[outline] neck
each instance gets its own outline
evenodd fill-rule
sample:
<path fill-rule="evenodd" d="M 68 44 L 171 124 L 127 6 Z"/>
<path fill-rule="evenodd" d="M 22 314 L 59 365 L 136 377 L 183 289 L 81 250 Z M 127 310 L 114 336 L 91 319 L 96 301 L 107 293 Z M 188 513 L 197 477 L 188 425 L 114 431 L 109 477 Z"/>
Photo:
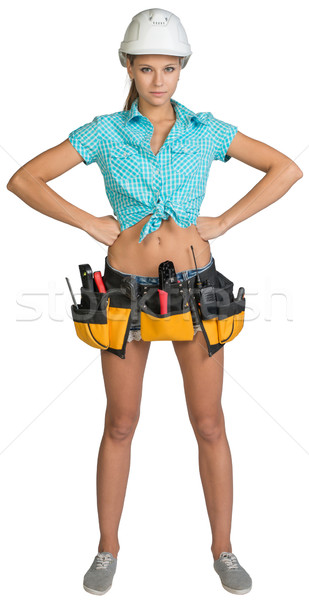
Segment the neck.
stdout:
<path fill-rule="evenodd" d="M 141 114 L 149 119 L 153 123 L 157 123 L 165 120 L 172 121 L 176 121 L 176 114 L 173 106 L 169 99 L 164 105 L 156 106 L 152 105 L 139 96 L 138 98 L 138 109 Z"/>

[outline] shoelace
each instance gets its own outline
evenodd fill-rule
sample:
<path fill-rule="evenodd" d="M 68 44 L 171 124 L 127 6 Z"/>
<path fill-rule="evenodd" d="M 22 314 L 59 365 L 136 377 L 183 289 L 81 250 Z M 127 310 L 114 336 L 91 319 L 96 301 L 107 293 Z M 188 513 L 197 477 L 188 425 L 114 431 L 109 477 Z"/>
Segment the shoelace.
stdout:
<path fill-rule="evenodd" d="M 227 565 L 228 569 L 237 569 L 239 565 L 237 559 L 235 555 L 231 553 L 225 553 L 227 554 L 223 554 L 222 557 L 223 562 Z"/>
<path fill-rule="evenodd" d="M 98 569 L 107 568 L 113 559 L 111 555 L 107 554 L 106 554 L 102 556 L 98 554 L 96 557 L 96 569 Z"/>

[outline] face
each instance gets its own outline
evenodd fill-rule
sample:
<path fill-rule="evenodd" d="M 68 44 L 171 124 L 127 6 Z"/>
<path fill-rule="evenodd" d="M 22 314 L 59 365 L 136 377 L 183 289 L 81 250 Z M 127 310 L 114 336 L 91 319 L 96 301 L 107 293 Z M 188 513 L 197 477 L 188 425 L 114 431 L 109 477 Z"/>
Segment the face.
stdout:
<path fill-rule="evenodd" d="M 177 86 L 181 68 L 179 56 L 161 55 L 140 55 L 135 58 L 132 67 L 127 57 L 127 68 L 130 78 L 134 78 L 137 91 L 139 95 L 146 101 L 153 105 L 161 105 L 168 101 L 173 95 Z M 161 92 L 159 95 L 153 92 Z"/>

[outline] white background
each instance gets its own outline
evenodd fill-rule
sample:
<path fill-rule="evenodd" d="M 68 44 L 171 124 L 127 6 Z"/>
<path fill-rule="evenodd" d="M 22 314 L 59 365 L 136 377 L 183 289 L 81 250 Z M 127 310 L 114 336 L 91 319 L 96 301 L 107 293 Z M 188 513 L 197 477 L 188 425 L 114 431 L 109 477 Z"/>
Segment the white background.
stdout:
<path fill-rule="evenodd" d="M 96 460 L 103 431 L 106 400 L 98 351 L 82 343 L 76 336 L 70 312 L 71 301 L 64 276 L 68 276 L 77 295 L 80 287 L 78 264 L 89 262 L 95 270 L 103 270 L 107 248 L 83 232 L 31 209 L 5 187 L 14 172 L 33 157 L 68 138 L 69 132 L 99 115 L 123 110 L 130 80 L 118 57 L 118 48 L 133 14 L 152 6 L 140 2 L 106 3 L 95 1 L 11 2 L 2 10 L 1 180 L 2 198 L 2 342 L 3 354 L 0 467 L 1 471 L 0 547 L 2 596 L 9 600 L 19 597 L 48 600 L 58 595 L 69 599 L 86 597 L 81 582 L 97 551 L 99 536 L 96 502 Z M 305 174 L 283 198 L 210 242 L 217 268 L 233 281 L 236 289 L 245 286 L 247 302 L 245 326 L 239 337 L 225 347 L 225 373 L 222 400 L 234 471 L 234 503 L 231 541 L 233 550 L 254 581 L 251 597 L 266 600 L 279 596 L 307 598 L 308 502 L 308 326 L 307 223 L 309 138 L 307 80 L 308 57 L 306 3 L 298 1 L 185 2 L 180 0 L 160 6 L 177 14 L 185 27 L 193 53 L 182 74 L 174 98 L 196 112 L 209 110 L 218 118 L 239 126 L 240 131 L 283 152 L 298 164 Z M 120 547 L 117 571 L 110 595 L 116 598 L 168 598 L 193 596 L 197 599 L 227 597 L 213 566 L 210 529 L 198 468 L 197 444 L 187 414 L 181 373 L 171 342 L 153 342 L 151 347 L 144 380 L 141 416 L 132 445 L 131 470 L 119 532 Z M 234 159 L 226 164 L 216 161 L 212 167 L 200 215 L 217 216 L 239 201 L 265 174 Z M 82 163 L 49 185 L 67 200 L 98 216 L 112 213 L 97 164 L 87 167 Z"/>

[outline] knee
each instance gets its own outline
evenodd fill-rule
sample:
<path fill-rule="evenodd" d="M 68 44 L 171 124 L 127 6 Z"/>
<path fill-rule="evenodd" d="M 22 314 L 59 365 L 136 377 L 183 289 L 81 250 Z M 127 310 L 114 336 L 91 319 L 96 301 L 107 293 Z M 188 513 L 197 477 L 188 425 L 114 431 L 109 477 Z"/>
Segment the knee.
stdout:
<path fill-rule="evenodd" d="M 219 440 L 225 433 L 225 427 L 223 413 L 213 417 L 212 416 L 198 419 L 192 424 L 195 432 L 198 437 L 206 441 L 215 442 Z"/>
<path fill-rule="evenodd" d="M 105 431 L 112 439 L 120 441 L 125 440 L 133 436 L 135 429 L 137 425 L 139 416 L 122 416 L 110 418 L 106 418 L 105 427 Z"/>

